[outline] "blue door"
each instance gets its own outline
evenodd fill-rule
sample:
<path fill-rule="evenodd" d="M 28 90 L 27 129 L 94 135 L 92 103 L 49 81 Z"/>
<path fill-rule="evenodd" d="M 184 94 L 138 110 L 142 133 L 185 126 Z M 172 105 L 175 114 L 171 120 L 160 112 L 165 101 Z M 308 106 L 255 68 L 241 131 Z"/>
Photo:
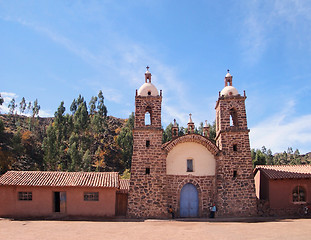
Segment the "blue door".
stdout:
<path fill-rule="evenodd" d="M 198 196 L 198 192 L 196 188 L 193 184 L 187 183 L 189 184 L 184 185 L 184 186 L 181 191 L 180 196 L 180 217 L 198 217 L 198 209 L 199 205 Z"/>

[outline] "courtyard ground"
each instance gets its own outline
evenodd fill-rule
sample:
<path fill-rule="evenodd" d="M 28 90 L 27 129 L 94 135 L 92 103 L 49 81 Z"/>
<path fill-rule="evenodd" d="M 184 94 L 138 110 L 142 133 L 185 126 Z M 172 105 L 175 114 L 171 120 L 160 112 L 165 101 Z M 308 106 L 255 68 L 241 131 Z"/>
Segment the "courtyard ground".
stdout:
<path fill-rule="evenodd" d="M 207 239 L 211 240 L 216 239 L 228 239 L 232 240 L 239 239 L 280 239 L 284 240 L 289 239 L 311 239 L 311 219 L 269 219 L 265 218 L 237 219 L 216 219 L 211 221 L 210 219 L 156 220 L 133 221 L 131 220 L 97 221 L 83 221 L 35 220 L 13 220 L 0 218 L 0 239 L 21 239 L 25 240 L 32 239 L 48 240 L 65 239 L 73 240 L 78 239 L 88 240 L 93 239 L 117 240 L 138 239 L 155 239 L 159 240 L 172 239 Z"/>

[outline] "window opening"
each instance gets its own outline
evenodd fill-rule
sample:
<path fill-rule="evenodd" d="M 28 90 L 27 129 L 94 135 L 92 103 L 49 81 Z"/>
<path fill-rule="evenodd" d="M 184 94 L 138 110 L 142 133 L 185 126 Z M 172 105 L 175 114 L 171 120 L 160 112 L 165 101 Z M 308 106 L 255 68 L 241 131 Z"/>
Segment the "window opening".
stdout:
<path fill-rule="evenodd" d="M 148 175 L 150 174 L 150 168 L 148 168 L 150 167 L 146 168 L 145 174 Z"/>
<path fill-rule="evenodd" d="M 294 188 L 292 196 L 293 196 L 293 202 L 305 202 L 305 191 L 303 187 L 299 186 L 298 186 Z"/>
<path fill-rule="evenodd" d="M 146 112 L 145 117 L 145 125 L 151 125 L 151 117 L 149 112 Z"/>
<path fill-rule="evenodd" d="M 99 201 L 99 192 L 85 192 L 84 195 L 84 201 Z"/>
<path fill-rule="evenodd" d="M 234 170 L 233 173 L 233 177 L 234 179 L 237 178 L 237 170 Z"/>
<path fill-rule="evenodd" d="M 235 109 L 231 109 L 230 112 L 230 126 L 238 126 L 237 115 L 237 113 Z"/>
<path fill-rule="evenodd" d="M 148 95 L 150 96 L 151 95 L 151 91 L 148 91 Z"/>
<path fill-rule="evenodd" d="M 187 172 L 193 172 L 193 160 L 191 159 L 187 159 Z"/>
<path fill-rule="evenodd" d="M 149 147 L 150 145 L 150 140 L 146 140 L 146 147 Z"/>
<path fill-rule="evenodd" d="M 152 116 L 150 115 L 152 115 L 152 111 L 151 107 L 148 106 L 146 109 L 145 116 L 145 125 L 148 126 L 146 125 L 151 125 L 152 121 L 151 123 Z"/>
<path fill-rule="evenodd" d="M 32 201 L 32 192 L 18 192 L 18 200 L 23 201 Z"/>
<path fill-rule="evenodd" d="M 233 147 L 233 151 L 237 151 L 237 144 L 234 144 Z"/>

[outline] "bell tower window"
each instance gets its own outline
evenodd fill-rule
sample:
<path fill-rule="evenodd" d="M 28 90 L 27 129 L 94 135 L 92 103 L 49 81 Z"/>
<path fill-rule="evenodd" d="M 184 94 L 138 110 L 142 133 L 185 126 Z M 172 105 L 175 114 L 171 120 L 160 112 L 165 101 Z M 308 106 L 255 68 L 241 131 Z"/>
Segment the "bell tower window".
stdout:
<path fill-rule="evenodd" d="M 237 113 L 237 112 L 233 107 L 230 111 L 230 126 L 238 126 Z"/>
<path fill-rule="evenodd" d="M 148 126 L 146 125 L 151 125 L 152 124 L 151 119 L 152 119 L 151 116 L 152 110 L 151 112 L 151 107 L 147 107 L 146 109 L 145 118 L 145 125 Z"/>

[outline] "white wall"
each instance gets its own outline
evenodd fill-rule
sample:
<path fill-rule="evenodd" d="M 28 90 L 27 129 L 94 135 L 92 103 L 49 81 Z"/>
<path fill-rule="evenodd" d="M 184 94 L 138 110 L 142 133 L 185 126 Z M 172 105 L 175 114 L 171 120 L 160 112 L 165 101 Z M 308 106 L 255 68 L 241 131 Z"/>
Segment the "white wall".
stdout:
<path fill-rule="evenodd" d="M 168 153 L 166 161 L 167 169 L 167 175 L 186 175 L 190 174 L 196 176 L 210 176 L 215 175 L 216 162 L 214 156 L 203 146 L 197 143 L 191 142 L 182 143 L 178 144 Z M 193 159 L 193 172 L 187 172 L 187 159 Z"/>

